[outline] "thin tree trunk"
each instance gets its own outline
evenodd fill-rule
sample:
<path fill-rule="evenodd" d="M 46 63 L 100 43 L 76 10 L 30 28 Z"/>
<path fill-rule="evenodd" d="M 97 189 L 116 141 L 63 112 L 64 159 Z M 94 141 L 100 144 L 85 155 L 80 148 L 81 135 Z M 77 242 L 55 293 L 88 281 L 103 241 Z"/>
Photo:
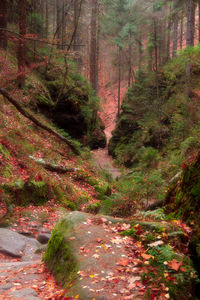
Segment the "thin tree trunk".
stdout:
<path fill-rule="evenodd" d="M 183 25 L 184 17 L 184 13 L 182 13 L 180 25 L 180 48 L 182 51 L 183 47 Z"/>
<path fill-rule="evenodd" d="M 22 88 L 24 86 L 25 82 L 25 70 L 26 52 L 26 48 L 25 46 L 26 40 L 22 38 L 22 39 L 19 40 L 18 49 L 18 84 L 19 88 Z M 19 0 L 19 33 L 21 36 L 25 36 L 26 34 L 26 0 Z"/>
<path fill-rule="evenodd" d="M 64 46 L 65 42 L 66 29 L 66 25 L 65 10 L 65 0 L 62 0 L 62 49 L 63 49 L 66 47 Z"/>
<path fill-rule="evenodd" d="M 4 1 L 0 1 L 0 28 L 4 28 L 7 29 L 7 8 L 8 10 L 7 4 L 7 0 L 2 0 Z M 1 31 L 0 34 L 0 47 L 6 50 L 7 48 L 7 32 L 5 31 Z"/>
<path fill-rule="evenodd" d="M 45 11 L 45 34 L 46 38 L 48 38 L 49 28 L 49 5 L 48 0 L 46 0 L 46 1 L 45 5 L 46 3 Z"/>
<path fill-rule="evenodd" d="M 177 12 L 174 17 L 174 21 L 173 36 L 173 46 L 172 57 L 175 57 L 177 55 L 178 41 L 178 17 Z"/>
<path fill-rule="evenodd" d="M 194 42 L 195 18 L 195 2 L 192 0 L 188 0 L 187 3 L 187 22 L 186 41 L 186 46 L 188 47 L 192 47 L 194 46 Z M 185 94 L 189 97 L 191 94 L 191 65 L 190 61 L 187 61 L 186 66 L 186 77 Z"/>
<path fill-rule="evenodd" d="M 58 44 L 57 48 L 60 49 L 62 48 L 61 44 L 62 36 L 62 13 L 61 0 L 56 0 L 56 16 L 57 36 Z"/>
<path fill-rule="evenodd" d="M 93 89 L 97 91 L 97 0 L 92 0 L 92 5 L 91 24 L 91 33 L 90 52 L 90 81 L 93 88 Z"/>
<path fill-rule="evenodd" d="M 198 2 L 198 18 L 199 16 L 198 25 L 198 29 L 199 33 L 198 40 L 200 44 L 200 0 Z"/>
<path fill-rule="evenodd" d="M 167 40 L 166 55 L 166 60 L 167 62 L 170 58 L 170 48 L 171 34 L 171 20 L 170 17 L 168 21 L 167 32 Z"/>
<path fill-rule="evenodd" d="M 130 87 L 131 83 L 132 69 L 132 46 L 133 45 L 129 44 L 129 50 L 128 54 L 129 52 L 128 56 L 129 54 L 128 59 L 129 69 L 128 73 L 129 71 L 128 76 L 128 87 Z"/>
<path fill-rule="evenodd" d="M 119 47 L 118 54 L 119 52 L 118 63 L 118 117 L 120 116 L 121 100 L 121 50 Z"/>
<path fill-rule="evenodd" d="M 142 42 L 140 38 L 138 41 L 137 39 L 138 47 L 138 70 L 140 74 L 142 63 L 142 55 L 143 53 Z"/>

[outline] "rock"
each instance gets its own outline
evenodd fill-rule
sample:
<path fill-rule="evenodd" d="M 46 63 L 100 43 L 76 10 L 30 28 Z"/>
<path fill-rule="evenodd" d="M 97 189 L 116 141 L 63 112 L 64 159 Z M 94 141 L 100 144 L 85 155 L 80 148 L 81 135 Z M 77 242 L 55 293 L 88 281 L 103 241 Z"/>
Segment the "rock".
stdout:
<path fill-rule="evenodd" d="M 13 257 L 19 258 L 22 257 L 23 253 L 24 250 L 26 245 L 25 241 L 25 237 L 15 232 L 8 229 L 2 228 L 0 228 L 0 252 L 4 253 Z"/>
<path fill-rule="evenodd" d="M 39 299 L 36 292 L 34 292 L 36 291 L 30 288 L 26 288 L 28 289 L 18 290 L 14 291 L 9 294 L 12 295 L 15 299 L 20 298 L 20 299 L 35 300 L 39 300 L 40 298 Z"/>
<path fill-rule="evenodd" d="M 51 238 L 51 234 L 47 233 L 40 233 L 37 238 L 38 241 L 42 244 L 47 244 L 50 238 Z"/>
<path fill-rule="evenodd" d="M 37 240 L 33 238 L 29 238 L 25 237 L 26 246 L 23 254 L 22 261 L 30 261 L 30 260 L 34 261 L 39 259 L 39 257 L 37 253 L 36 255 L 36 251 L 41 245 Z"/>
<path fill-rule="evenodd" d="M 112 221 L 117 222 L 117 220 L 113 218 L 109 218 L 99 215 L 95 215 L 79 212 L 71 212 L 58 222 L 52 233 L 51 239 L 49 241 L 47 249 L 43 257 L 43 259 L 48 269 L 52 272 L 56 279 L 63 287 L 67 289 L 66 297 L 72 297 L 72 300 L 78 294 L 80 298 L 85 300 L 94 299 L 98 300 L 107 299 L 119 299 L 118 286 L 113 284 L 112 281 L 106 281 L 106 289 L 105 286 L 105 282 L 100 278 L 109 278 L 113 276 L 114 271 L 118 272 L 116 269 L 119 261 L 122 259 L 128 260 L 128 253 L 126 249 L 122 244 L 112 243 L 113 233 L 105 228 L 106 224 L 110 225 Z M 69 285 L 73 280 L 73 284 L 70 289 Z M 83 275 L 87 273 L 87 277 Z M 99 293 L 95 291 L 99 289 Z"/>
<path fill-rule="evenodd" d="M 0 290 L 1 290 L 5 291 L 11 289 L 12 287 L 12 285 L 10 284 L 4 284 L 6 285 L 2 285 L 0 286 Z"/>
<path fill-rule="evenodd" d="M 105 134 L 103 130 L 99 129 L 96 128 L 91 134 L 90 137 L 89 141 L 89 145 L 91 148 L 92 149 L 105 148 L 106 146 L 106 138 Z"/>

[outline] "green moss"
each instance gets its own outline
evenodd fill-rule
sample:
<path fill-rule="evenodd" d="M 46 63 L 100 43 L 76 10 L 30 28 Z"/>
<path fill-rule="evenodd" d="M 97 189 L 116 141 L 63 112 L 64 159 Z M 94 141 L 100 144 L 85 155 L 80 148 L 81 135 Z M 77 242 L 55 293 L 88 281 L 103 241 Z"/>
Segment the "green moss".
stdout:
<path fill-rule="evenodd" d="M 37 182 L 33 180 L 26 182 L 24 182 L 24 181 L 20 179 L 9 185 L 7 184 L 3 185 L 3 189 L 5 192 L 10 194 L 11 201 L 15 204 L 19 205 L 24 206 L 28 205 L 30 203 L 34 203 L 35 205 L 39 205 L 43 204 L 48 201 L 48 188 L 46 183 L 42 181 Z"/>
<path fill-rule="evenodd" d="M 7 157 L 7 160 L 10 156 L 10 154 L 8 150 L 9 149 L 5 149 L 0 143 L 0 153 L 4 155 L 6 159 Z"/>
<path fill-rule="evenodd" d="M 52 233 L 51 239 L 49 240 L 47 249 L 43 257 L 43 260 L 47 266 L 50 271 L 52 272 L 56 279 L 62 286 L 67 287 L 72 281 L 74 279 L 78 269 L 77 259 L 76 259 L 71 243 L 69 239 L 72 226 L 67 220 L 61 220 L 55 227 Z"/>
<path fill-rule="evenodd" d="M 44 107 L 43 106 L 51 108 L 55 106 L 54 102 L 53 102 L 50 97 L 49 99 L 46 95 L 42 94 L 37 94 L 36 96 L 35 94 L 35 99 L 37 104 L 40 108 L 40 106 Z"/>
<path fill-rule="evenodd" d="M 85 212 L 90 213 L 97 214 L 99 211 L 101 207 L 101 204 L 97 202 L 96 203 L 92 203 L 85 206 L 84 210 Z"/>

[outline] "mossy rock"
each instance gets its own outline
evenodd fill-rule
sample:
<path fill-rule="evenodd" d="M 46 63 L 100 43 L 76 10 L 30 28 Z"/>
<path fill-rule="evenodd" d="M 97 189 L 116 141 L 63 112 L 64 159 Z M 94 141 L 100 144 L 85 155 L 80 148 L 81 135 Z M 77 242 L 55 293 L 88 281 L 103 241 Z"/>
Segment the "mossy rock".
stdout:
<path fill-rule="evenodd" d="M 79 294 L 79 299 L 90 300 L 95 298 L 97 300 L 108 299 L 107 296 L 108 290 L 104 288 L 105 283 L 100 280 L 97 284 L 102 293 L 96 292 L 97 288 L 91 291 L 90 287 L 96 274 L 101 274 L 102 269 L 106 275 L 107 274 L 116 267 L 117 263 L 121 258 L 122 249 L 113 244 L 112 249 L 116 252 L 114 256 L 111 251 L 102 251 L 97 260 L 94 256 L 96 247 L 97 245 L 99 248 L 98 238 L 102 240 L 105 244 L 110 242 L 110 237 L 106 235 L 104 226 L 101 225 L 104 223 L 113 223 L 124 222 L 124 220 L 100 215 L 94 215 L 76 211 L 67 214 L 58 222 L 53 231 L 45 253 L 43 259 L 48 269 L 55 277 L 58 283 L 67 290 L 65 296 L 66 297 L 72 297 L 73 300 Z M 89 275 L 87 276 L 82 276 L 81 272 Z M 84 253 L 84 249 L 89 251 Z M 88 252 L 88 256 L 84 254 Z"/>
<path fill-rule="evenodd" d="M 36 205 L 41 205 L 48 201 L 48 188 L 47 184 L 43 181 L 37 181 L 31 180 L 27 182 L 21 181 L 23 180 L 19 180 L 9 185 L 7 184 L 3 185 L 3 190 L 5 194 L 9 194 L 12 201 L 15 204 L 23 206 L 33 203 Z"/>
<path fill-rule="evenodd" d="M 52 233 L 51 238 L 48 243 L 47 249 L 43 257 L 43 261 L 44 261 L 48 268 L 53 274 L 58 282 L 63 286 L 67 286 L 73 280 L 78 269 L 78 264 L 72 244 L 69 238 L 73 236 L 73 226 L 75 225 L 66 218 L 60 221 L 55 227 Z"/>

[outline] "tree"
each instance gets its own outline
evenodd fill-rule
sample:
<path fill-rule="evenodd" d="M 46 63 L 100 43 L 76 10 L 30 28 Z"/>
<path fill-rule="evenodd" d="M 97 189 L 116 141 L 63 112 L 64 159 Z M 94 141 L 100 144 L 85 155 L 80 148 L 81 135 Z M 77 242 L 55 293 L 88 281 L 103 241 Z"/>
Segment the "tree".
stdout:
<path fill-rule="evenodd" d="M 195 23 L 195 1 L 193 0 L 187 0 L 187 22 L 186 41 L 186 46 L 189 47 L 193 47 L 194 45 L 194 41 Z M 189 97 L 191 93 L 191 65 L 190 61 L 187 61 L 186 66 L 186 79 L 185 94 Z"/>
<path fill-rule="evenodd" d="M 98 0 L 92 0 L 92 4 L 91 23 L 91 32 L 90 51 L 90 81 L 93 88 L 97 91 L 98 83 L 98 74 L 97 55 L 97 15 L 98 9 L 97 11 Z"/>
<path fill-rule="evenodd" d="M 7 1 L 9 0 L 2 0 L 4 1 L 0 1 L 0 28 L 3 29 L 7 29 L 7 3 L 8 5 Z M 0 30 L 0 47 L 6 50 L 7 48 L 7 33 L 6 31 Z"/>
<path fill-rule="evenodd" d="M 57 48 L 60 49 L 62 48 L 61 44 L 62 36 L 62 5 L 61 0 L 56 0 L 56 24 L 57 28 L 56 26 L 57 43 Z"/>
<path fill-rule="evenodd" d="M 177 12 L 175 12 L 174 17 L 173 35 L 173 46 L 172 57 L 175 57 L 177 55 L 178 41 L 178 17 Z"/>
<path fill-rule="evenodd" d="M 18 9 L 19 7 L 19 33 L 21 37 L 19 40 L 18 47 L 18 84 L 19 88 L 23 88 L 25 81 L 25 73 L 26 53 L 26 42 L 25 38 L 27 25 L 26 20 L 26 0 L 19 0 Z"/>

